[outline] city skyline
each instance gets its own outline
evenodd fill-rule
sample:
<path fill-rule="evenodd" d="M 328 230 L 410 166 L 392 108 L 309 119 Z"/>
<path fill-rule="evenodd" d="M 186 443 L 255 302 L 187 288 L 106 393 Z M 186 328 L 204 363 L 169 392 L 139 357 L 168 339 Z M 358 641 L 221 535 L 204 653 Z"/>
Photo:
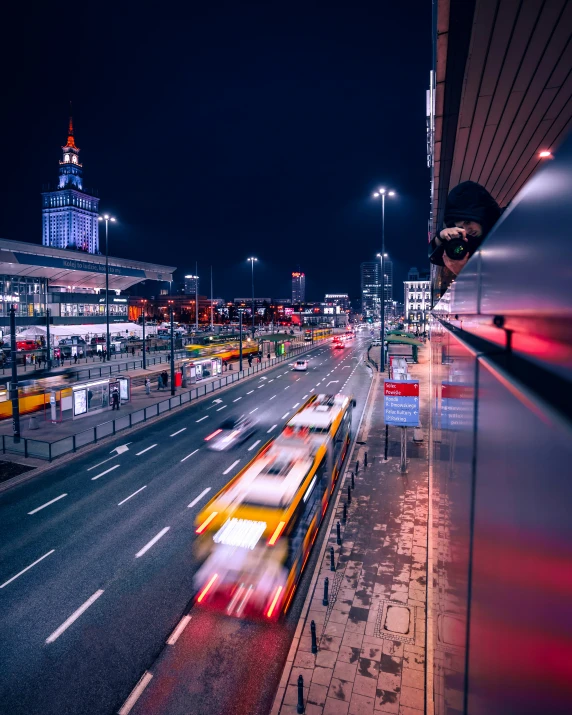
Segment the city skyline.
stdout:
<path fill-rule="evenodd" d="M 204 8 L 194 11 L 193 52 L 187 53 L 189 27 L 168 25 L 141 12 L 135 18 L 117 12 L 111 33 L 104 13 L 94 19 L 86 9 L 75 8 L 74 21 L 82 33 L 72 60 L 65 62 L 66 83 L 48 82 L 36 71 L 36 61 L 52 52 L 52 37 L 59 32 L 59 21 L 48 13 L 19 40 L 19 81 L 7 87 L 1 125 L 11 169 L 0 177 L 0 237 L 34 243 L 41 241 L 40 194 L 42 185 L 54 178 L 72 99 L 75 136 L 87 174 L 87 185 L 99 188 L 99 211 L 117 217 L 110 234 L 112 254 L 177 266 L 184 273 L 193 272 L 193 265 L 213 266 L 216 292 L 225 282 L 229 295 L 245 293 L 249 280 L 248 254 L 259 257 L 255 279 L 258 293 L 290 294 L 288 267 L 305 266 L 307 296 L 317 299 L 328 290 L 360 295 L 356 269 L 361 261 L 374 258 L 381 246 L 380 206 L 371 200 L 371 191 L 387 180 L 399 194 L 386 213 L 386 240 L 395 262 L 398 283 L 412 263 L 421 264 L 426 254 L 427 172 L 425 150 L 425 91 L 428 86 L 431 50 L 430 7 L 412 15 L 400 7 L 381 8 L 372 2 L 367 12 L 372 21 L 364 24 L 362 10 L 306 8 L 302 32 L 295 15 L 285 18 L 240 7 L 219 14 Z M 398 73 L 387 74 L 385 91 L 379 91 L 378 72 L 401 47 L 390 26 L 406 23 L 413 48 Z M 141 35 L 157 31 L 153 47 L 134 64 Z M 400 112 L 387 112 L 384 97 L 388 91 L 402 95 Z M 268 60 L 262 65 L 255 59 L 264 54 Z M 344 86 L 353 99 L 346 103 Z M 236 24 L 243 28 L 238 41 Z"/>

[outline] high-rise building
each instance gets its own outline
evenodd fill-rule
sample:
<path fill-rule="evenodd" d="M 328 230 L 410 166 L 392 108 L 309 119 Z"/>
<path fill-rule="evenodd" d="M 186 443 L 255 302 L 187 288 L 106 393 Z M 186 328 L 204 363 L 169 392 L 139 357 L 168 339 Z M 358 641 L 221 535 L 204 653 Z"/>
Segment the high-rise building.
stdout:
<path fill-rule="evenodd" d="M 305 274 L 300 272 L 292 272 L 292 304 L 300 304 L 305 302 Z"/>
<path fill-rule="evenodd" d="M 371 318 L 377 318 L 380 316 L 381 294 L 381 266 L 379 261 L 370 261 L 368 262 L 362 262 L 360 267 L 361 275 L 361 289 L 362 315 L 364 319 Z"/>
<path fill-rule="evenodd" d="M 184 293 L 187 295 L 195 295 L 198 291 L 199 277 L 194 275 L 185 275 L 184 280 Z"/>
<path fill-rule="evenodd" d="M 67 145 L 62 147 L 63 155 L 60 163 L 58 188 L 42 192 L 42 242 L 44 246 L 73 249 L 93 254 L 99 253 L 99 234 L 98 211 L 99 198 L 83 191 L 82 165 L 79 161 L 79 148 L 75 142 L 72 116 L 69 118 Z"/>

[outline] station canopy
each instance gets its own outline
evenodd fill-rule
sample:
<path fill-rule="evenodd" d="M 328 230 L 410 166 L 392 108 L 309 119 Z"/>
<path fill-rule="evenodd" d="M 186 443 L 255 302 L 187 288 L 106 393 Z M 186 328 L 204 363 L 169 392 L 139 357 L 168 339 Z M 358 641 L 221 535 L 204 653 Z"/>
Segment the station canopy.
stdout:
<path fill-rule="evenodd" d="M 106 260 L 104 256 L 48 247 L 24 242 L 0 239 L 0 275 L 46 278 L 49 286 L 65 287 L 71 290 L 76 288 L 105 289 L 106 271 Z M 124 290 L 144 280 L 171 281 L 175 267 L 165 266 L 109 256 L 109 289 L 118 291 Z"/>

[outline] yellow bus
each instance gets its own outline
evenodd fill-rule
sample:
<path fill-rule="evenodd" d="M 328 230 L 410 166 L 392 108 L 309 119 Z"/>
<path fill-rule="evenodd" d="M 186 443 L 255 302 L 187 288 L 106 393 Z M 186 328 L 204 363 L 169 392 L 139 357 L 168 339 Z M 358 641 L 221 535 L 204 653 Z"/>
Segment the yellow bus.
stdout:
<path fill-rule="evenodd" d="M 201 564 L 195 576 L 196 603 L 237 617 L 275 619 L 287 611 L 316 537 L 349 447 L 351 436 L 351 415 L 355 400 L 340 394 L 314 396 L 291 418 L 278 438 L 268 443 L 201 511 L 196 520 L 196 554 Z"/>

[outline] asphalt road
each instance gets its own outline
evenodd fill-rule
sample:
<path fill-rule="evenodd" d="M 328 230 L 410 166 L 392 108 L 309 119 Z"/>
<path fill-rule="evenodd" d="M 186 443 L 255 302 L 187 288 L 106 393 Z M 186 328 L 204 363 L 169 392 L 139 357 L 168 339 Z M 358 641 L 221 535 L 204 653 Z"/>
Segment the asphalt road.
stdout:
<path fill-rule="evenodd" d="M 0 637 L 2 661 L 0 672 L 0 712 L 12 715 L 96 715 L 116 712 L 144 671 L 154 664 L 167 638 L 187 610 L 192 595 L 194 519 L 203 504 L 241 468 L 272 435 L 276 434 L 305 398 L 314 392 L 350 391 L 359 399 L 355 418 L 359 418 L 370 380 L 368 370 L 356 358 L 363 352 L 359 340 L 343 351 L 334 351 L 329 344 L 316 347 L 311 354 L 308 373 L 290 372 L 287 363 L 192 406 L 55 468 L 36 479 L 0 495 Z M 252 699 L 252 708 L 240 712 L 263 712 L 273 694 L 304 593 L 303 587 L 296 596 L 290 617 L 283 623 L 265 628 L 202 614 L 180 640 L 182 645 L 193 632 L 194 683 L 202 686 L 199 699 L 210 698 L 209 714 L 234 712 L 230 701 Z M 203 439 L 228 417 L 247 413 L 259 419 L 257 434 L 235 450 L 220 453 L 207 450 Z M 231 689 L 219 700 L 212 694 L 222 687 Z M 128 442 L 128 449 L 119 455 L 114 449 Z M 173 712 L 203 712 L 190 708 Z M 241 643 L 244 657 L 237 657 Z"/>

